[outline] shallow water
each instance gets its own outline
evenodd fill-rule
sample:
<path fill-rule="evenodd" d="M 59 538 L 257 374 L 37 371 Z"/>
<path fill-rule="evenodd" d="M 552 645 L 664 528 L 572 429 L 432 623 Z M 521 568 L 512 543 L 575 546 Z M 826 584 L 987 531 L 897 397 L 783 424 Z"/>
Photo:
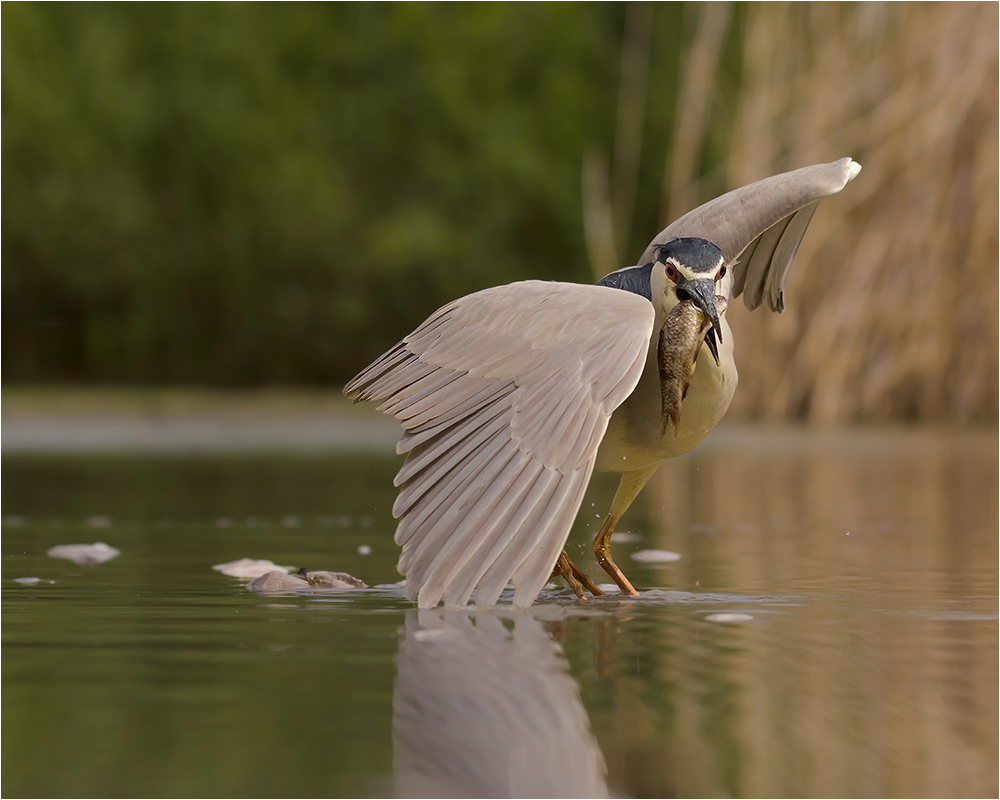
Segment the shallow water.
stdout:
<path fill-rule="evenodd" d="M 715 433 L 701 448 L 664 466 L 619 527 L 636 535 L 614 545 L 616 558 L 643 593 L 634 600 L 611 595 L 582 605 L 558 586 L 544 592 L 530 612 L 415 611 L 398 588 L 390 509 L 397 459 L 369 455 L 5 456 L 3 463 L 3 795 L 8 796 L 588 796 L 995 796 L 998 792 L 998 434 L 749 432 Z M 258 597 L 210 566 L 246 556 L 317 570 L 347 571 L 379 589 Z M 586 544 L 610 501 L 615 481 L 601 475 L 591 487 L 570 541 L 570 556 L 597 578 Z M 120 557 L 87 567 L 44 555 L 54 545 L 101 541 L 120 549 Z M 630 553 L 652 549 L 678 553 L 676 561 L 633 562 Z M 23 576 L 43 579 L 33 587 L 13 582 Z"/>

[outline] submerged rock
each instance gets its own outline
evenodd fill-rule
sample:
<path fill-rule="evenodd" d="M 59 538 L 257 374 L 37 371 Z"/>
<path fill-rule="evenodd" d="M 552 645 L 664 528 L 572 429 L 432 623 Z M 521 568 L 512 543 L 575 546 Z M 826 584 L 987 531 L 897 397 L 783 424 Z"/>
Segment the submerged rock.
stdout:
<path fill-rule="evenodd" d="M 323 571 L 309 572 L 306 575 L 310 586 L 317 588 L 340 589 L 359 588 L 367 588 L 367 585 L 362 581 L 346 573 Z"/>
<path fill-rule="evenodd" d="M 290 575 L 285 572 L 273 571 L 258 576 L 248 583 L 245 588 L 250 591 L 257 592 L 269 592 L 292 591 L 308 588 L 308 581 L 295 575 Z"/>
<path fill-rule="evenodd" d="M 92 565 L 106 562 L 120 555 L 119 550 L 102 542 L 91 544 L 60 545 L 49 548 L 45 553 L 50 557 L 68 559 L 79 565 Z"/>
<path fill-rule="evenodd" d="M 277 565 L 269 560 L 243 558 L 235 561 L 214 565 L 213 569 L 229 576 L 241 578 L 256 578 L 272 572 L 287 574 L 295 568 Z"/>
<path fill-rule="evenodd" d="M 308 572 L 302 570 L 299 574 L 293 575 L 277 571 L 268 572 L 257 577 L 245 586 L 248 591 L 264 593 L 313 590 L 317 589 L 326 590 L 336 590 L 368 588 L 364 582 L 346 573 L 324 571 Z"/>

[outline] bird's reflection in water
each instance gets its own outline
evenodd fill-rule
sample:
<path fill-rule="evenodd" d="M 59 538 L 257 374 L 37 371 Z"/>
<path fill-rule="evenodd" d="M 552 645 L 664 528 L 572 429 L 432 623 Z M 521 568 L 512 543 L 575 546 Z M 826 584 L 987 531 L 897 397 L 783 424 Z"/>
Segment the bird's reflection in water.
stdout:
<path fill-rule="evenodd" d="M 593 735 L 574 680 L 569 676 L 562 648 L 550 638 L 540 620 L 524 614 L 513 615 L 513 627 L 509 629 L 495 611 L 451 611 L 437 609 L 408 612 L 399 649 L 393 705 L 394 766 L 397 797 L 608 797 L 605 762 Z"/>

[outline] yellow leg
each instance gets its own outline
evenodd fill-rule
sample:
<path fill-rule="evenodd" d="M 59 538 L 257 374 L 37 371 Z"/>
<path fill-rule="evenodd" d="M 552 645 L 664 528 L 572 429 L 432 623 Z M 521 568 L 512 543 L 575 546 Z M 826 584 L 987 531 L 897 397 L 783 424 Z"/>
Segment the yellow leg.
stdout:
<path fill-rule="evenodd" d="M 593 545 L 595 556 L 599 564 L 611 577 L 621 589 L 623 593 L 634 596 L 639 594 L 617 566 L 610 555 L 610 540 L 618 518 L 610 512 L 595 539 Z"/>
<path fill-rule="evenodd" d="M 593 547 L 596 559 L 601 566 L 611 577 L 625 594 L 634 595 L 639 594 L 612 559 L 610 553 L 610 540 L 616 524 L 634 499 L 657 469 L 659 464 L 650 469 L 623 473 L 619 486 L 613 499 L 609 513 L 594 540 Z"/>
<path fill-rule="evenodd" d="M 605 593 L 593 583 L 588 576 L 576 567 L 563 549 L 558 558 L 552 576 L 561 576 L 581 601 L 587 601 L 583 591 L 584 587 L 596 597 Z"/>

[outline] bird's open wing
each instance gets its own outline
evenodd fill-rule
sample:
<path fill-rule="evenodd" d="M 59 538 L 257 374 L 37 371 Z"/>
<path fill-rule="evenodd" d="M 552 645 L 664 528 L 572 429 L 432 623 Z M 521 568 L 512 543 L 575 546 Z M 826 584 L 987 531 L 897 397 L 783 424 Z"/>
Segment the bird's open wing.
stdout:
<path fill-rule="evenodd" d="M 403 548 L 398 568 L 407 578 L 407 595 L 422 607 L 465 604 L 476 587 L 476 605 L 492 605 L 509 581 L 516 585 L 514 605 L 528 607 L 549 577 L 581 503 L 610 414 L 634 390 L 642 370 L 655 316 L 652 305 L 642 297 L 607 287 L 528 281 L 484 290 L 448 304 L 345 386 L 345 394 L 357 400 L 382 399 L 381 410 L 399 419 L 405 431 L 396 451 L 409 454 L 394 483 L 401 488 L 392 513 L 400 519 L 395 539 Z"/>
<path fill-rule="evenodd" d="M 643 264 L 653 260 L 652 246 L 677 238 L 698 237 L 711 241 L 720 247 L 728 264 L 738 260 L 732 270 L 732 296 L 737 297 L 743 292 L 745 306 L 752 311 L 759 306 L 766 294 L 769 308 L 780 313 L 784 307 L 784 290 L 791 263 L 819 201 L 840 191 L 862 170 L 860 165 L 845 157 L 835 162 L 811 166 L 774 176 L 729 192 L 689 212 L 672 223 L 654 238 L 638 263 Z"/>

